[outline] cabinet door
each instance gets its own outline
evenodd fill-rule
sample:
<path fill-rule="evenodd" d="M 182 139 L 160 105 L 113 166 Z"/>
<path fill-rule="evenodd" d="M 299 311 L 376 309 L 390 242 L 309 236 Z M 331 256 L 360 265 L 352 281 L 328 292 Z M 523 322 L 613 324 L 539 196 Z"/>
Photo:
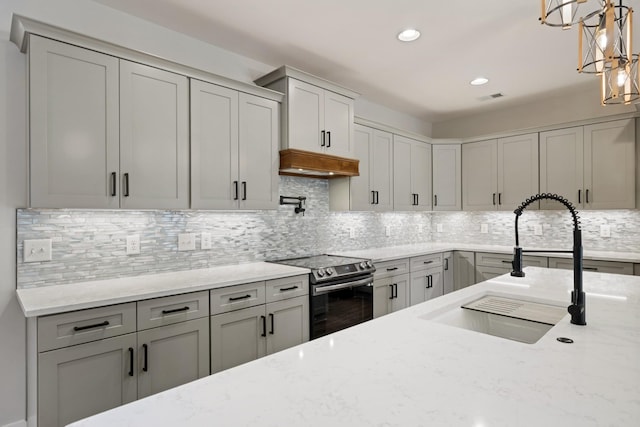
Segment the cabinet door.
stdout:
<path fill-rule="evenodd" d="M 392 134 L 384 131 L 374 130 L 373 145 L 372 174 L 370 177 L 371 189 L 375 191 L 375 202 L 372 206 L 374 211 L 391 211 L 393 208 L 393 178 L 392 174 L 393 168 L 393 147 Z"/>
<path fill-rule="evenodd" d="M 440 211 L 460 210 L 462 206 L 462 192 L 461 151 L 461 145 L 457 144 L 449 145 L 433 145 L 433 210 Z"/>
<path fill-rule="evenodd" d="M 589 209 L 635 209 L 635 170 L 636 166 L 635 147 L 635 135 L 634 120 L 630 119 L 584 126 L 585 159 L 584 164 L 584 174 L 585 207 Z"/>
<path fill-rule="evenodd" d="M 370 178 L 373 166 L 372 161 L 373 135 L 374 129 L 359 125 L 355 125 L 354 130 L 354 150 L 355 158 L 359 160 L 359 176 L 350 177 L 350 210 L 372 210 L 375 198 L 372 192 Z"/>
<path fill-rule="evenodd" d="M 124 188 L 121 200 L 121 208 L 187 209 L 189 205 L 189 168 L 188 81 L 186 77 L 144 65 L 120 60 L 120 125 L 121 171 Z"/>
<path fill-rule="evenodd" d="M 527 198 L 537 194 L 539 190 L 539 160 L 538 133 L 523 135 L 498 139 L 498 210 L 512 211 L 517 207 Z M 537 209 L 538 203 L 530 205 L 529 209 Z"/>
<path fill-rule="evenodd" d="M 443 295 L 454 291 L 454 271 L 453 252 L 444 252 L 443 255 Z"/>
<path fill-rule="evenodd" d="M 373 288 L 373 317 L 376 318 L 387 314 L 392 311 L 392 303 L 395 294 L 394 283 L 394 276 L 386 277 L 374 280 Z"/>
<path fill-rule="evenodd" d="M 138 332 L 138 398 L 142 398 L 209 375 L 209 320 L 207 317 Z"/>
<path fill-rule="evenodd" d="M 119 208 L 117 177 L 119 172 L 118 59 L 110 56 L 32 35 L 30 39 L 29 56 L 30 161 L 30 206 L 40 208 Z"/>
<path fill-rule="evenodd" d="M 226 88 L 192 79 L 191 84 L 191 188 L 191 208 L 196 209 L 234 209 L 238 207 L 239 192 L 238 171 L 238 130 L 239 126 L 238 113 L 238 92 Z"/>
<path fill-rule="evenodd" d="M 462 251 L 454 251 L 453 256 L 454 280 L 454 290 L 458 290 L 476 283 L 475 276 L 475 256 L 474 252 Z"/>
<path fill-rule="evenodd" d="M 496 210 L 497 206 L 497 140 L 486 141 L 464 144 L 462 146 L 463 210 Z"/>
<path fill-rule="evenodd" d="M 324 104 L 325 108 L 324 123 L 325 136 L 326 140 L 325 145 L 327 149 L 327 154 L 350 158 L 353 158 L 353 149 L 352 145 L 354 120 L 354 103 L 353 99 L 340 95 L 330 91 L 325 91 Z"/>
<path fill-rule="evenodd" d="M 443 286 L 442 267 L 435 267 L 419 272 L 411 273 L 410 280 L 410 304 L 414 305 L 442 295 L 444 294 Z"/>
<path fill-rule="evenodd" d="M 608 261 L 592 260 L 583 260 L 583 271 L 590 271 L 613 274 L 634 275 L 634 267 L 632 263 Z M 572 258 L 557 258 L 551 257 L 549 260 L 549 267 L 552 268 L 568 269 L 573 270 L 573 262 Z"/>
<path fill-rule="evenodd" d="M 411 171 L 412 193 L 416 194 L 416 204 L 413 210 L 422 211 L 428 211 L 432 209 L 432 158 L 431 145 L 420 142 L 414 142 L 412 145 L 410 167 L 411 165 Z"/>
<path fill-rule="evenodd" d="M 266 305 L 267 319 L 267 354 L 271 354 L 290 347 L 300 344 L 309 340 L 309 296 L 302 296 L 285 300 L 270 303 Z"/>
<path fill-rule="evenodd" d="M 240 186 L 239 209 L 276 209 L 278 205 L 279 163 L 279 106 L 277 102 L 247 94 L 241 93 L 239 98 L 240 120 L 239 143 L 239 168 Z"/>
<path fill-rule="evenodd" d="M 540 133 L 540 192 L 556 194 L 564 197 L 576 207 L 581 207 L 584 201 L 583 180 L 583 167 L 584 139 L 583 127 L 579 126 Z M 542 200 L 539 208 L 546 209 L 565 209 L 558 202 Z"/>
<path fill-rule="evenodd" d="M 135 400 L 137 395 L 136 375 L 134 353 L 136 346 L 136 334 L 128 334 L 42 353 L 38 354 L 38 423 L 39 427 L 63 426 L 75 421 L 116 407 Z"/>
<path fill-rule="evenodd" d="M 412 141 L 399 135 L 393 135 L 393 192 L 394 202 L 393 206 L 395 211 L 409 211 L 414 210 L 415 204 L 414 194 L 412 190 L 411 180 L 412 174 Z"/>
<path fill-rule="evenodd" d="M 324 119 L 324 89 L 292 78 L 288 78 L 288 92 L 287 96 L 288 108 L 288 148 L 295 148 L 308 151 L 316 152 L 320 152 L 324 151 L 324 146 L 320 144 L 326 145 L 326 138 L 324 142 L 320 134 L 323 129 Z"/>
<path fill-rule="evenodd" d="M 266 354 L 266 342 L 264 338 L 266 334 L 266 327 L 265 306 L 261 305 L 227 313 L 211 316 L 211 373 L 215 373 L 256 359 L 262 357 Z"/>
<path fill-rule="evenodd" d="M 390 312 L 394 312 L 405 308 L 410 305 L 410 285 L 409 274 L 393 276 L 393 283 L 395 286 L 395 295 L 391 302 Z"/>

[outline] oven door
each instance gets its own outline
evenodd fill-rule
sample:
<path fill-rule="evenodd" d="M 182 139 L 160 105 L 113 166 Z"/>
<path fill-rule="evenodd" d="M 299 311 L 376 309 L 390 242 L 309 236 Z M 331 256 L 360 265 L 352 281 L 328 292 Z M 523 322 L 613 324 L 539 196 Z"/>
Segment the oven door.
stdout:
<path fill-rule="evenodd" d="M 347 282 L 335 282 L 312 285 L 310 308 L 310 338 L 314 339 L 349 327 L 373 319 L 373 275 L 368 275 L 355 280 L 351 280 Z"/>

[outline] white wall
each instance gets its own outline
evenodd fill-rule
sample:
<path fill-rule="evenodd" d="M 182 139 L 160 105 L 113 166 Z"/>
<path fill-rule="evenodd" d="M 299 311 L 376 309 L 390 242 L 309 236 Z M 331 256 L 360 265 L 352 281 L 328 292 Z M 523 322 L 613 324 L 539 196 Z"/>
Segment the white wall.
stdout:
<path fill-rule="evenodd" d="M 527 129 L 608 116 L 636 111 L 634 105 L 624 106 L 600 106 L 600 88 L 598 78 L 591 76 L 584 76 L 587 82 L 579 88 L 553 96 L 549 96 L 541 100 L 534 101 L 524 105 L 511 107 L 432 124 L 432 137 L 437 138 L 466 138 L 493 134 L 507 131 Z"/>
<path fill-rule="evenodd" d="M 0 426 L 24 422 L 26 411 L 26 366 L 25 321 L 15 297 L 16 277 L 16 239 L 15 220 L 16 208 L 27 206 L 26 178 L 27 153 L 26 120 L 26 57 L 8 40 L 12 12 L 110 42 L 146 52 L 230 78 L 247 83 L 283 64 L 264 64 L 194 39 L 87 0 L 0 0 L 0 7 L 0 362 Z M 356 114 L 362 117 L 427 135 L 431 131 L 428 124 L 361 99 L 356 107 Z M 386 117 L 390 117 L 390 123 L 386 123 Z"/>
<path fill-rule="evenodd" d="M 363 97 L 359 97 L 355 103 L 355 115 L 402 130 L 429 137 L 432 133 L 432 124 L 419 119 L 371 102 Z"/>

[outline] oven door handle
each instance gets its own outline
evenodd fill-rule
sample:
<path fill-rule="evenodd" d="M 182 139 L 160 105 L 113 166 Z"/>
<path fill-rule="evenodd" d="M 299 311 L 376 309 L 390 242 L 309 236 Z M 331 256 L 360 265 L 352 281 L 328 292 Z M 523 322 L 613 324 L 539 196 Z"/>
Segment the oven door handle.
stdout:
<path fill-rule="evenodd" d="M 333 291 L 356 286 L 364 286 L 362 285 L 373 286 L 373 277 L 371 276 L 366 278 L 355 281 L 337 284 L 333 285 L 319 286 L 314 287 L 313 295 L 317 295 Z"/>

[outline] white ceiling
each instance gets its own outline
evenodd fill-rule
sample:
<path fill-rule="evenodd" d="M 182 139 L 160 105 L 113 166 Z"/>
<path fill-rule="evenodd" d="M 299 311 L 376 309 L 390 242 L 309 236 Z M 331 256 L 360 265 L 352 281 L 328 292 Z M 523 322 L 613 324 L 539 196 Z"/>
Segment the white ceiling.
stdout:
<path fill-rule="evenodd" d="M 540 25 L 540 0 L 179 0 L 94 0 L 100 3 L 276 67 L 287 64 L 354 90 L 369 100 L 427 121 L 436 122 L 528 102 L 546 95 L 574 91 L 599 83 L 593 75 L 581 75 L 576 72 L 578 28 L 567 31 Z M 397 41 L 396 34 L 408 26 L 422 31 L 421 39 L 408 44 Z M 487 76 L 491 81 L 484 86 L 472 87 L 468 82 L 478 76 Z M 497 92 L 505 96 L 499 99 L 485 99 Z M 626 0 L 625 5 L 634 6 L 635 1 Z"/>

